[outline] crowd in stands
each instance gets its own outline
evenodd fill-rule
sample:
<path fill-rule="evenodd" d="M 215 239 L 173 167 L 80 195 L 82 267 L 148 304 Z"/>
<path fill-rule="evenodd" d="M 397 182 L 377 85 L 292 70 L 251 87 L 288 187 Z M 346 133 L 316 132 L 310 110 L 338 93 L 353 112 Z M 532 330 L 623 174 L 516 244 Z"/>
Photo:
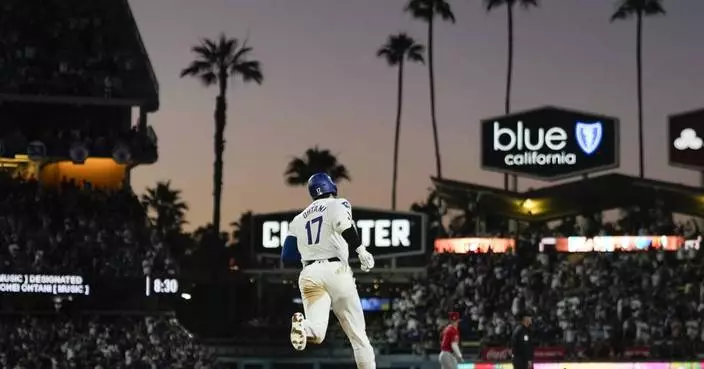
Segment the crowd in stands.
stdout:
<path fill-rule="evenodd" d="M 85 275 L 114 276 L 142 276 L 156 273 L 172 275 L 178 271 L 175 264 L 157 233 L 150 229 L 143 209 L 134 195 L 129 191 L 106 191 L 79 184 L 67 182 L 59 188 L 48 188 L 40 186 L 36 181 L 19 181 L 0 175 L 0 191 L 3 195 L 0 200 L 0 273 L 67 273 Z"/>
<path fill-rule="evenodd" d="M 0 4 L 0 46 L 0 92 L 9 93 L 103 97 L 123 97 L 135 91 L 134 84 L 146 80 L 142 60 L 133 42 L 129 43 L 129 37 L 134 37 L 126 22 L 125 9 L 119 8 L 121 1 L 89 1 L 69 2 L 58 0 L 3 0 Z"/>
<path fill-rule="evenodd" d="M 2 317 L 0 328 L 0 369 L 67 369 L 74 368 L 97 369 L 158 369 L 162 368 L 203 369 L 216 368 L 213 353 L 195 342 L 194 338 L 174 318 L 167 316 L 102 316 L 15 315 Z"/>
<path fill-rule="evenodd" d="M 71 153 L 78 145 L 86 150 L 86 156 L 91 157 L 115 158 L 115 149 L 124 151 L 121 157 L 122 163 L 129 162 L 129 158 L 144 159 L 156 156 L 156 144 L 148 135 L 139 132 L 136 127 L 122 132 L 116 130 L 112 131 L 98 132 L 94 129 L 61 129 L 57 128 L 45 129 L 33 137 L 22 133 L 18 130 L 10 133 L 6 136 L 0 138 L 3 142 L 3 153 L 5 157 L 12 157 L 16 154 L 26 154 L 51 157 L 72 158 Z M 42 143 L 38 147 L 36 142 Z"/>
<path fill-rule="evenodd" d="M 392 312 L 386 319 L 387 337 L 390 342 L 411 343 L 416 351 L 436 352 L 440 333 L 446 324 L 448 311 L 459 311 L 463 319 L 460 326 L 462 340 L 480 342 L 483 347 L 508 346 L 510 337 L 516 325 L 515 315 L 524 308 L 534 312 L 533 329 L 539 346 L 566 348 L 569 357 L 620 358 L 628 347 L 647 347 L 653 357 L 690 357 L 704 348 L 704 259 L 700 251 L 692 249 L 669 252 L 652 249 L 640 252 L 582 253 L 536 252 L 538 236 L 534 234 L 518 240 L 518 252 L 477 254 L 433 254 L 426 278 L 418 281 L 395 301 Z M 693 221 L 679 226 L 669 221 L 651 221 L 651 227 L 637 227 L 631 234 L 683 234 L 691 238 L 698 232 Z M 596 234 L 623 234 L 616 225 L 606 224 Z M 580 228 L 570 224 L 564 235 L 580 235 Z M 545 235 L 554 236 L 557 231 L 553 230 Z M 529 252 L 522 252 L 520 247 L 528 248 Z"/>
<path fill-rule="evenodd" d="M 25 273 L 95 275 L 108 278 L 139 277 L 153 273 L 174 274 L 178 271 L 164 244 L 148 224 L 144 210 L 131 191 L 106 191 L 66 181 L 60 188 L 41 187 L 37 181 L 22 181 L 0 174 L 0 191 L 4 194 L 0 200 L 0 273 Z M 217 367 L 213 352 L 200 344 L 170 315 L 147 316 L 138 314 L 86 315 L 70 308 L 63 309 L 54 297 L 56 310 L 40 314 L 4 313 L 0 318 L 0 369 L 59 369 L 82 368 L 96 369 L 121 368 L 143 369 L 174 368 L 205 369 Z"/>

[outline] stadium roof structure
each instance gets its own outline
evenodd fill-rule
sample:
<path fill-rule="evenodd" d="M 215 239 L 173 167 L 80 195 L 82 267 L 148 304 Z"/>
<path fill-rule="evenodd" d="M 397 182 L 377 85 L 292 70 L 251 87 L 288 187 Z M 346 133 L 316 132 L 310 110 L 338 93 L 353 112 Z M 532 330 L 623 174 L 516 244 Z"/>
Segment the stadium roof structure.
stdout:
<path fill-rule="evenodd" d="M 514 192 L 482 185 L 437 178 L 432 178 L 438 196 L 445 201 L 450 208 L 464 209 L 471 203 L 476 203 L 476 211 L 482 214 L 496 214 L 523 221 L 548 221 L 570 216 L 593 213 L 606 210 L 639 206 L 652 206 L 659 200 L 671 211 L 686 214 L 704 216 L 704 188 L 701 188 L 620 174 L 612 173 L 522 192 Z"/>

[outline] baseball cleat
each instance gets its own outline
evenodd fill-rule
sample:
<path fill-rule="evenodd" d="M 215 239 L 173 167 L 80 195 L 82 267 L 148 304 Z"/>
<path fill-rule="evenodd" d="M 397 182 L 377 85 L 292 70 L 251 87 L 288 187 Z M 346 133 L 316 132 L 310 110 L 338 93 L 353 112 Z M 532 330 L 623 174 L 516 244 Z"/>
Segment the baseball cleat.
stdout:
<path fill-rule="evenodd" d="M 301 351 L 305 349 L 307 341 L 305 330 L 303 324 L 304 317 L 302 313 L 296 312 L 292 317 L 291 330 L 290 335 L 290 339 L 291 343 L 295 350 Z"/>

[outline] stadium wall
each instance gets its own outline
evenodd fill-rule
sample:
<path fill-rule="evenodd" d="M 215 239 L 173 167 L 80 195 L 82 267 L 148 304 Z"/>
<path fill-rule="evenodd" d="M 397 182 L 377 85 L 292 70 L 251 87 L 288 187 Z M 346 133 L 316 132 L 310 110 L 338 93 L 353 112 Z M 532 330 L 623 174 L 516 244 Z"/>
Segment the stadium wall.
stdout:
<path fill-rule="evenodd" d="M 86 181 L 99 188 L 112 189 L 118 189 L 123 186 L 127 170 L 126 165 L 118 164 L 111 158 L 88 158 L 84 164 L 75 164 L 70 161 L 63 161 L 47 164 L 40 171 L 39 178 L 42 183 L 51 186 L 59 185 L 64 179 L 72 179 L 79 183 Z"/>
<path fill-rule="evenodd" d="M 317 359 L 309 358 L 303 359 L 241 358 L 222 358 L 218 360 L 230 369 L 276 369 L 293 368 L 300 369 L 304 368 L 311 369 L 339 369 L 356 368 L 355 364 L 351 359 L 347 361 L 331 359 Z M 534 364 L 534 369 L 704 369 L 704 361 L 669 362 L 659 361 L 657 362 L 566 362 L 538 363 Z M 430 359 L 424 360 L 411 355 L 402 355 L 398 356 L 383 356 L 377 357 L 377 369 L 438 369 L 438 361 Z M 457 369 L 513 369 L 513 365 L 509 363 L 489 362 L 475 362 L 473 363 L 461 363 Z"/>

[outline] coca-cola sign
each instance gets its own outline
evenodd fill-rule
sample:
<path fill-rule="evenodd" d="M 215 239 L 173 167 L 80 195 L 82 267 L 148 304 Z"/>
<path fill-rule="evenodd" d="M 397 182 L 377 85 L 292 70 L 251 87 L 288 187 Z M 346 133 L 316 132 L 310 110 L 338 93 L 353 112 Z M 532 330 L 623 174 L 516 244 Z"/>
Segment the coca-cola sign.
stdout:
<path fill-rule="evenodd" d="M 630 347 L 625 349 L 623 355 L 626 358 L 638 359 L 639 358 L 649 358 L 650 356 L 650 348 L 646 346 L 642 346 L 640 347 Z"/>
<path fill-rule="evenodd" d="M 534 351 L 534 357 L 536 361 L 556 361 L 564 358 L 566 351 L 564 347 L 557 346 L 553 347 L 548 347 L 536 348 Z M 508 347 L 496 346 L 498 347 L 484 347 L 481 352 L 481 359 L 487 361 L 506 361 L 511 360 L 511 349 Z"/>

